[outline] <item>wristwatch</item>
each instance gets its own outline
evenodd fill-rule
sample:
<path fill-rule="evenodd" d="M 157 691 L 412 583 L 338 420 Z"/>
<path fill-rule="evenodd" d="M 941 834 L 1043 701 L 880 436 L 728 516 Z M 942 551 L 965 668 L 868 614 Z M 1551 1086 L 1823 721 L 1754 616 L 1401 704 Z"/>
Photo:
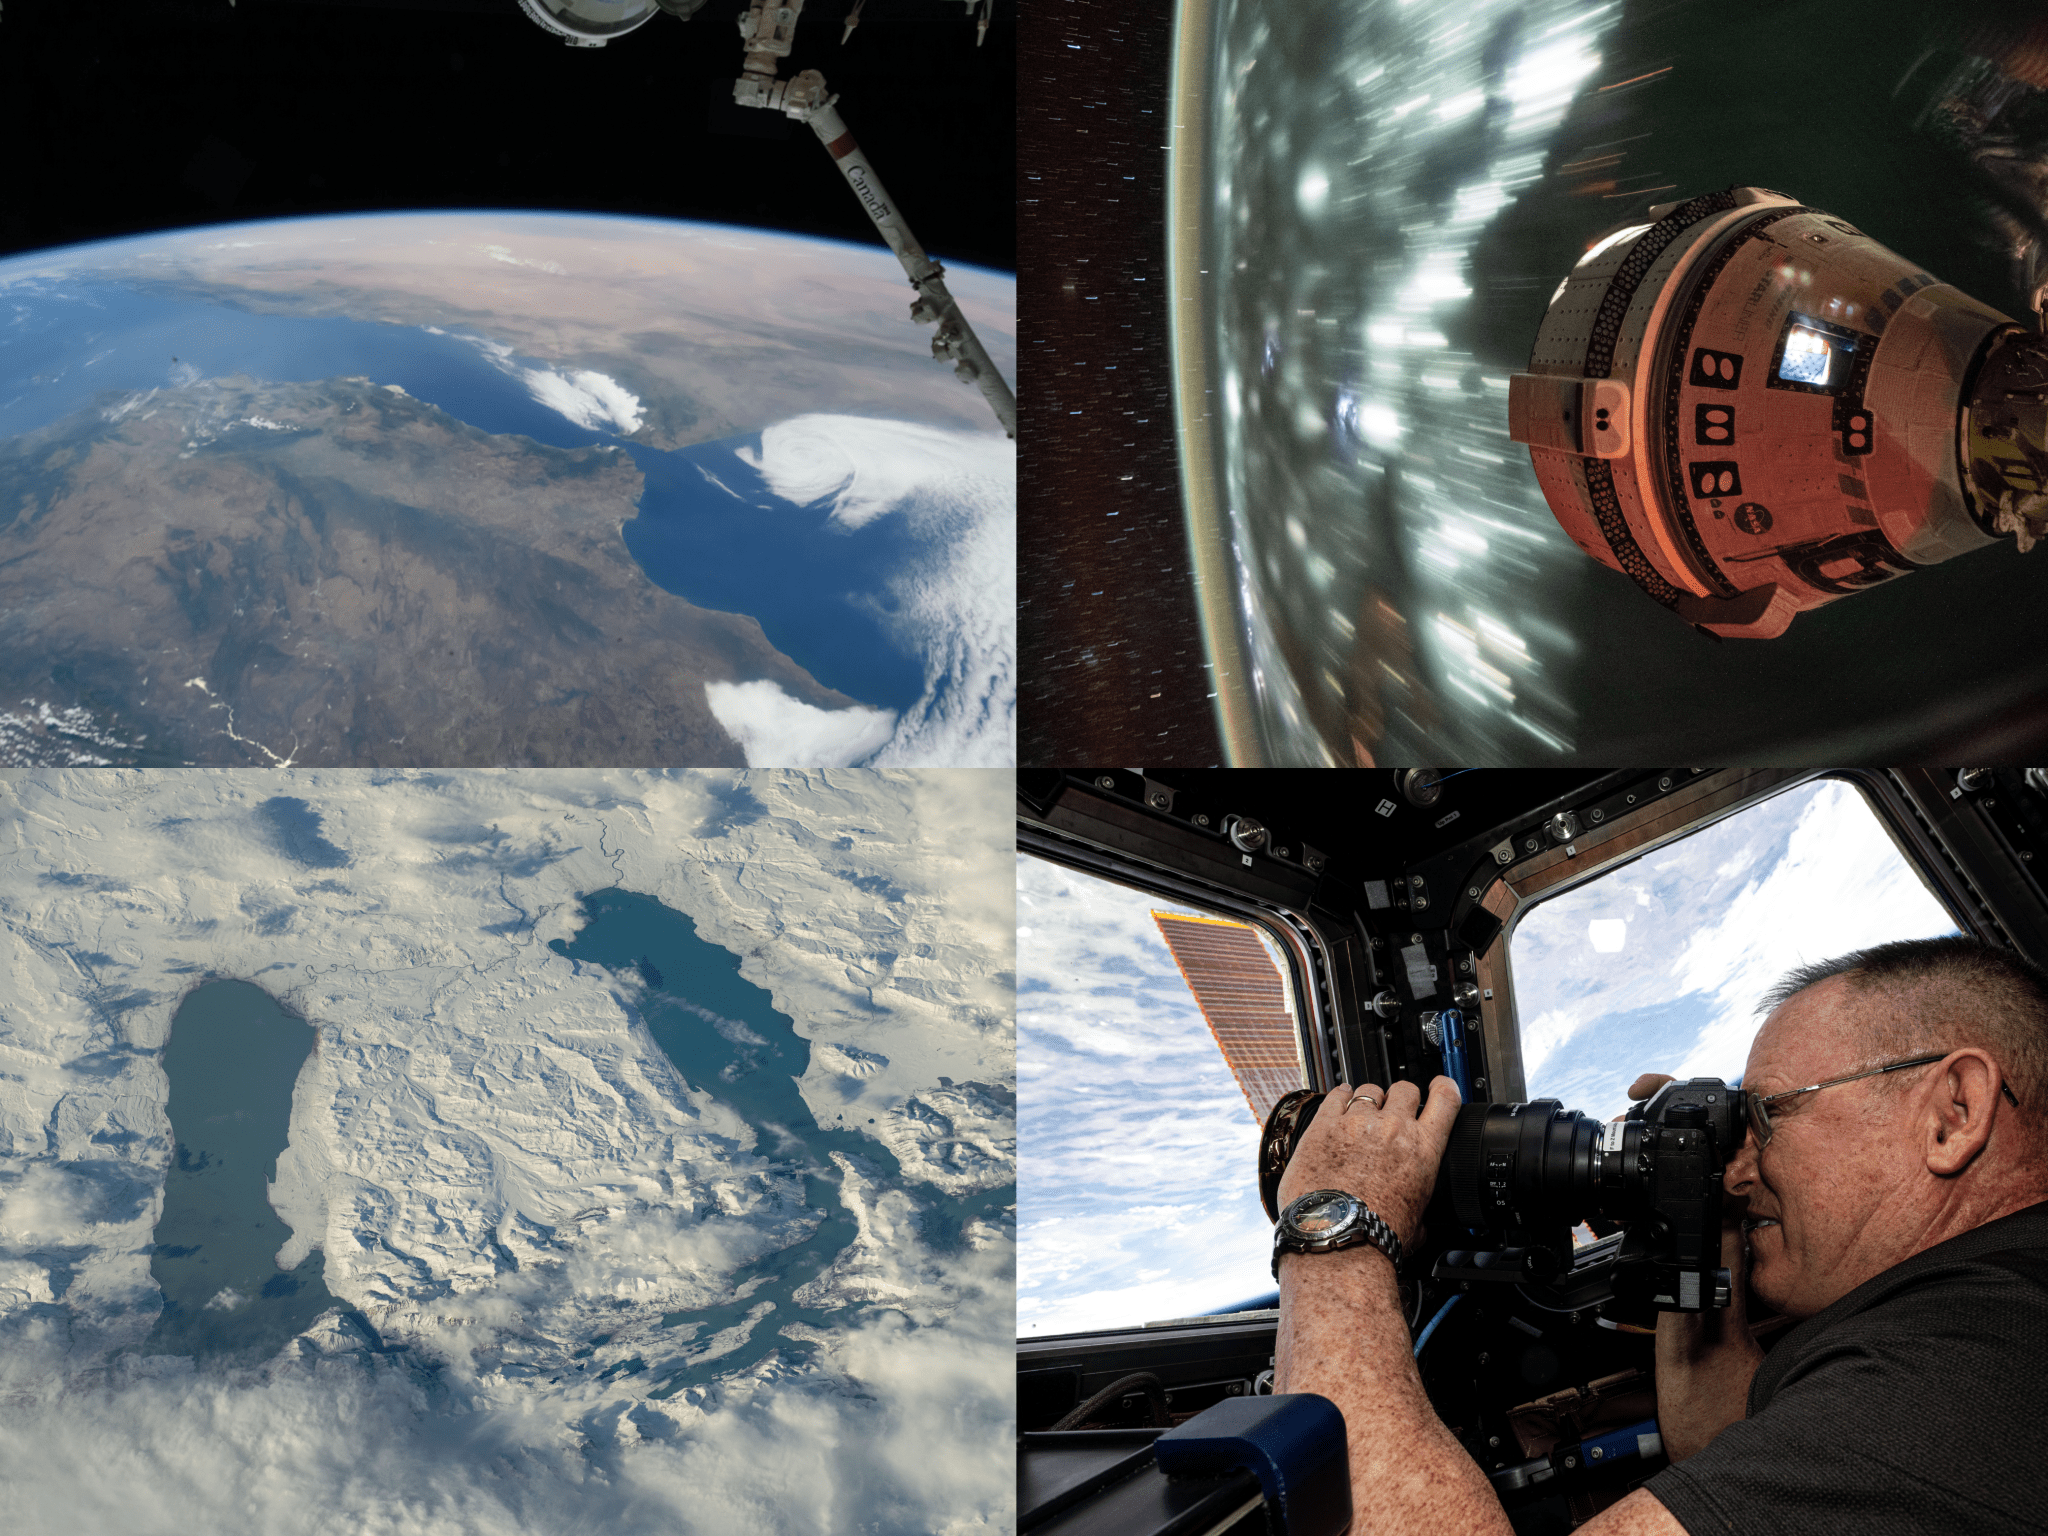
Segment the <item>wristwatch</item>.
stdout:
<path fill-rule="evenodd" d="M 1397 1266 L 1401 1259 L 1401 1242 L 1388 1225 L 1356 1197 L 1339 1190 L 1327 1189 L 1307 1193 L 1291 1203 L 1282 1213 L 1276 1226 L 1272 1270 L 1277 1281 L 1278 1258 L 1284 1253 L 1328 1252 L 1369 1242 L 1378 1247 Z"/>

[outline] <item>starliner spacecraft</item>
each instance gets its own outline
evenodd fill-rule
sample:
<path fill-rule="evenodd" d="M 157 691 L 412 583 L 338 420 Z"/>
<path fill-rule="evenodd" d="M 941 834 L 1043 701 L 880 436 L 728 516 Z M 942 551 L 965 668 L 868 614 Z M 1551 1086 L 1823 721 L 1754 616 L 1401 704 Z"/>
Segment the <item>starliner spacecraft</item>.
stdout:
<path fill-rule="evenodd" d="M 1527 446 L 1548 504 L 1568 535 L 1596 560 L 1622 572 L 1682 618 L 1715 635 L 1765 638 L 1782 634 L 1796 614 L 2008 538 L 2024 551 L 2048 534 L 2048 342 L 1829 214 L 1768 189 L 1740 187 L 1649 208 L 1646 221 L 1596 243 L 1556 289 L 1538 333 L 1529 369 L 1509 381 L 1509 435 Z"/>
<path fill-rule="evenodd" d="M 913 321 L 937 326 L 932 343 L 933 357 L 953 363 L 956 374 L 980 389 L 1009 437 L 1015 438 L 1015 397 L 946 287 L 943 267 L 924 251 L 836 109 L 837 96 L 828 93 L 822 72 L 807 69 L 788 81 L 778 78 L 779 61 L 788 56 L 804 0 L 753 0 L 738 24 L 744 47 L 743 68 L 733 87 L 738 105 L 779 111 L 808 125 L 824 145 L 887 244 L 896 255 L 917 295 L 910 307 Z M 572 46 L 598 47 L 643 25 L 661 11 L 687 21 L 706 0 L 518 0 L 523 11 L 538 24 Z M 977 42 L 986 34 L 994 0 L 966 0 L 970 15 L 980 5 Z M 860 0 L 847 22 L 842 44 L 850 38 L 858 19 Z"/>

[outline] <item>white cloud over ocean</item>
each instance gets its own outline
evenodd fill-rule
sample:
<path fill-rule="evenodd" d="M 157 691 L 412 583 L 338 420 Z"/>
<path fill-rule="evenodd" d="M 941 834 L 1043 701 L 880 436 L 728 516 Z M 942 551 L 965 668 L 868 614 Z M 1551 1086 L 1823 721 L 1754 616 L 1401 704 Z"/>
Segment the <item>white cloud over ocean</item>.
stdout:
<path fill-rule="evenodd" d="M 828 711 L 792 697 L 771 680 L 757 680 L 744 683 L 710 682 L 705 685 L 708 705 L 722 727 L 740 744 L 750 765 L 797 769 L 846 766 L 865 762 L 890 739 L 897 718 L 891 710 L 860 706 Z"/>
<path fill-rule="evenodd" d="M 1021 1336 L 1124 1325 L 1197 1314 L 1250 1299 L 1270 1289 L 1270 1229 L 1256 1196 L 1255 1163 L 1258 1127 L 1151 916 L 1153 910 L 1189 910 L 1025 855 L 1017 859 L 1019 1135 L 1020 1139 L 1018 1327 Z"/>
<path fill-rule="evenodd" d="M 510 347 L 475 335 L 457 335 L 474 346 L 501 371 L 519 380 L 536 401 L 583 428 L 629 435 L 644 424 L 644 407 L 639 397 L 607 375 L 592 370 L 531 368 L 521 365 Z M 430 334 L 450 334 L 429 325 L 423 328 Z"/>
<path fill-rule="evenodd" d="M 1644 1070 L 1732 1078 L 1740 1074 L 1757 1026 L 1756 1002 L 1787 970 L 1874 944 L 1955 931 L 1953 922 L 1903 859 L 1857 790 L 1845 782 L 1830 780 L 1797 787 L 1530 909 L 1516 926 L 1511 951 L 1528 1094 L 1606 1117 L 1627 1107 L 1626 1085 Z"/>
<path fill-rule="evenodd" d="M 891 580 L 877 615 L 907 653 L 924 658 L 924 691 L 868 762 L 873 765 L 1006 766 L 1015 761 L 1016 656 L 1016 444 L 995 431 L 963 431 L 888 420 L 817 414 L 796 417 L 763 430 L 760 453 L 741 452 L 777 496 L 801 505 L 830 497 L 833 520 L 851 532 L 889 514 L 904 517 L 918 552 Z"/>

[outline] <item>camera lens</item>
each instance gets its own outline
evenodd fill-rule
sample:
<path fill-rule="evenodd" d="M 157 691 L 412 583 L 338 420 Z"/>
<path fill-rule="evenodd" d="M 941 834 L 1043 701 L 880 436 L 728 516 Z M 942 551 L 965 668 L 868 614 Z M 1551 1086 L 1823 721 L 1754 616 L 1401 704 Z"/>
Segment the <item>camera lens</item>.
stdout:
<path fill-rule="evenodd" d="M 1440 1170 L 1439 1184 L 1457 1221 L 1470 1228 L 1504 1229 L 1513 1226 L 1571 1225 L 1603 1212 L 1609 1198 L 1602 1144 L 1611 1138 L 1607 1124 L 1565 1107 L 1555 1099 L 1516 1104 L 1472 1104 L 1459 1110 Z M 1624 1130 L 1640 1137 L 1640 1125 L 1625 1125 Z M 1614 1184 L 1621 1179 L 1617 1159 Z"/>

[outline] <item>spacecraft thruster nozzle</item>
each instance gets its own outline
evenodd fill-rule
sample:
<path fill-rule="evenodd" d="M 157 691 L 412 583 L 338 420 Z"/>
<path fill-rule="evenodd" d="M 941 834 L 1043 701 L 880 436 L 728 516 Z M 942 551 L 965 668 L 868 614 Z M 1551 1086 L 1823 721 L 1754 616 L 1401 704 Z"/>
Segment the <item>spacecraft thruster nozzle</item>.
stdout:
<path fill-rule="evenodd" d="M 2012 535 L 2022 551 L 2048 533 L 2048 341 L 1887 249 L 1845 221 L 1766 188 L 1740 187 L 1649 208 L 1643 221 L 1599 240 L 1558 286 L 1540 326 L 1528 371 L 1509 380 L 1509 435 L 1529 448 L 1539 483 L 1558 522 L 1581 548 L 1702 629 L 1725 636 L 1776 637 L 1798 614 Z"/>

